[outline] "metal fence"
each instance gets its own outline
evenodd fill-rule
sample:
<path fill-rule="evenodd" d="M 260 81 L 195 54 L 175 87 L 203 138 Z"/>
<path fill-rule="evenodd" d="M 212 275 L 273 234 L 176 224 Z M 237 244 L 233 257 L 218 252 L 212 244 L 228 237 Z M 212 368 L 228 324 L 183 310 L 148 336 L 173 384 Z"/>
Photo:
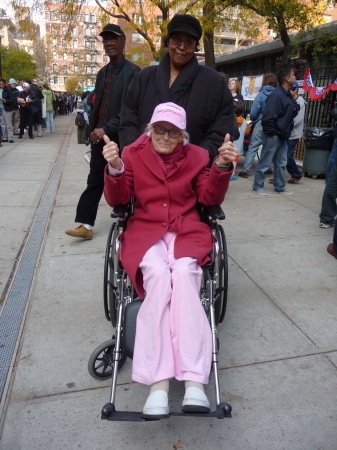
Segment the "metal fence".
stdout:
<path fill-rule="evenodd" d="M 266 73 L 277 73 L 280 67 L 280 61 L 282 53 L 278 53 L 258 56 L 254 58 L 237 61 L 230 63 L 217 64 L 217 70 L 226 72 L 229 77 L 236 77 L 240 80 L 245 76 L 260 75 Z M 309 61 L 298 59 L 292 60 L 291 66 L 296 70 L 296 78 L 300 80 L 303 79 L 305 70 L 310 67 L 313 82 L 315 87 L 323 87 L 332 83 L 337 77 L 337 59 L 335 54 L 331 52 L 322 56 L 322 59 L 319 67 L 313 67 L 313 63 Z M 330 116 L 330 112 L 336 100 L 336 92 L 329 91 L 321 100 L 311 100 L 308 93 L 304 93 L 303 97 L 307 103 L 305 117 L 305 127 L 332 127 L 335 123 Z M 295 151 L 295 158 L 299 160 L 303 160 L 304 148 L 304 143 L 302 138 L 299 142 Z M 245 101 L 246 110 L 251 110 L 252 101 Z"/>

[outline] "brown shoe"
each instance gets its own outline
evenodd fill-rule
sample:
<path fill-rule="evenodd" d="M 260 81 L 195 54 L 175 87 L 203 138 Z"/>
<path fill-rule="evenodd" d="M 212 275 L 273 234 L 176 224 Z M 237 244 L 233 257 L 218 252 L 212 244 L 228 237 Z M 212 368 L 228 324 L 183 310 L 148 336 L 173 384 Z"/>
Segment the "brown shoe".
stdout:
<path fill-rule="evenodd" d="M 337 253 L 335 252 L 333 243 L 330 243 L 327 248 L 327 252 L 333 256 L 337 259 Z"/>
<path fill-rule="evenodd" d="M 66 230 L 65 233 L 70 236 L 75 237 L 83 238 L 86 239 L 91 240 L 93 235 L 93 231 L 88 229 L 82 225 L 80 225 L 80 226 L 73 230 Z"/>

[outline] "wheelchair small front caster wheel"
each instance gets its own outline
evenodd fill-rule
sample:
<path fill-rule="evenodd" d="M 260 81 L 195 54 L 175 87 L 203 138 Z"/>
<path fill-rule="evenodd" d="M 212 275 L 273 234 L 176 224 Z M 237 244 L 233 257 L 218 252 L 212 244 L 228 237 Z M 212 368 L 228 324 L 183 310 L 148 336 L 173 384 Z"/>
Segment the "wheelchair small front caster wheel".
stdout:
<path fill-rule="evenodd" d="M 112 340 L 106 341 L 97 347 L 92 353 L 89 359 L 88 364 L 88 370 L 90 375 L 94 378 L 100 380 L 104 380 L 108 379 L 112 377 L 113 367 L 114 363 L 113 359 L 115 347 L 115 339 L 110 339 Z M 126 360 L 126 354 L 122 351 L 121 359 L 119 361 L 118 369 L 121 369 L 124 364 Z"/>

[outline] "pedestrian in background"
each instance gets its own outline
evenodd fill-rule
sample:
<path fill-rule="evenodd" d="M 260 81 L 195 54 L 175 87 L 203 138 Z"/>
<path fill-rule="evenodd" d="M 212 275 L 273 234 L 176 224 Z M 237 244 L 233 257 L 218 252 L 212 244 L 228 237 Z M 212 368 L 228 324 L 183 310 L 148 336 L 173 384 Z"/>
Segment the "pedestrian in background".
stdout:
<path fill-rule="evenodd" d="M 26 126 L 28 126 L 28 134 L 30 139 L 34 139 L 33 132 L 34 118 L 34 114 L 36 114 L 38 107 L 38 101 L 40 101 L 36 96 L 35 92 L 31 89 L 31 85 L 25 81 L 22 86 L 23 90 L 20 94 L 18 100 L 20 107 L 20 133 L 18 137 L 20 139 L 22 139 Z"/>
<path fill-rule="evenodd" d="M 287 142 L 288 149 L 287 156 L 287 170 L 291 176 L 287 183 L 296 184 L 302 178 L 303 174 L 298 168 L 295 160 L 293 155 L 297 144 L 300 138 L 302 138 L 303 133 L 306 103 L 302 97 L 298 95 L 299 86 L 296 80 L 294 84 L 289 90 L 295 101 L 299 106 L 299 110 L 298 114 L 294 119 L 294 126 L 292 130 L 291 134 Z"/>
<path fill-rule="evenodd" d="M 47 84 L 43 84 L 43 90 L 42 92 L 45 98 L 46 106 L 46 132 L 49 133 L 54 133 L 54 108 L 55 96 L 54 94 Z"/>
<path fill-rule="evenodd" d="M 294 85 L 295 80 L 295 76 L 292 68 L 282 68 L 278 73 L 278 79 L 279 85 L 268 97 L 263 113 L 262 122 L 262 142 L 263 146 L 261 156 L 256 168 L 253 186 L 253 192 L 265 197 L 269 194 L 264 190 L 265 173 L 273 162 L 274 166 L 274 180 L 273 178 L 274 191 L 280 194 L 293 195 L 294 193 L 285 189 L 285 182 L 284 177 L 287 160 L 287 139 L 290 137 L 293 126 L 294 117 L 298 114 L 299 106 L 294 100 L 288 89 Z"/>
<path fill-rule="evenodd" d="M 75 122 L 76 127 L 77 125 L 77 134 L 78 144 L 85 144 L 86 142 L 86 129 L 89 124 L 89 120 L 87 112 L 85 110 L 84 105 L 80 102 L 78 102 L 76 110 L 73 111 L 76 115 Z"/>
<path fill-rule="evenodd" d="M 267 100 L 270 95 L 278 85 L 277 75 L 273 73 L 268 73 L 263 76 L 262 85 L 260 91 L 255 98 L 250 113 L 250 118 L 253 122 L 253 130 L 250 143 L 246 155 L 244 165 L 242 171 L 238 175 L 243 178 L 248 178 L 248 173 L 252 165 L 256 155 L 262 143 L 262 125 L 261 121 L 263 116 L 263 112 Z M 270 173 L 268 170 L 264 173 Z"/>
<path fill-rule="evenodd" d="M 244 102 L 244 99 L 241 93 L 241 85 L 239 81 L 235 79 L 231 79 L 233 80 L 230 80 L 228 86 L 231 93 L 233 97 L 233 100 L 240 100 Z"/>
<path fill-rule="evenodd" d="M 237 138 L 237 140 L 233 142 L 238 151 L 238 156 L 242 155 L 243 149 L 243 147 L 244 137 L 250 133 L 250 127 L 247 122 L 243 117 L 243 115 L 245 107 L 244 103 L 242 100 L 236 99 L 235 101 L 234 99 L 235 105 L 235 113 L 238 127 L 240 135 L 238 140 Z M 232 181 L 237 179 L 239 177 L 233 173 L 230 179 Z M 236 162 L 234 162 L 234 171 L 236 166 Z"/>
<path fill-rule="evenodd" d="M 4 142 L 8 141 L 9 143 L 13 143 L 13 132 L 12 117 L 14 109 L 14 95 L 12 89 L 6 84 L 6 80 L 1 77 L 0 80 L 0 85 L 1 95 L 0 100 L 2 111 L 2 124 L 3 140 Z"/>
<path fill-rule="evenodd" d="M 14 99 L 13 107 L 14 107 L 12 118 L 13 132 L 14 135 L 17 135 L 19 131 L 20 117 L 19 108 L 18 104 L 17 99 L 19 96 L 20 92 L 17 87 L 15 78 L 10 78 L 8 82 L 8 84 L 12 90 L 13 91 Z"/>

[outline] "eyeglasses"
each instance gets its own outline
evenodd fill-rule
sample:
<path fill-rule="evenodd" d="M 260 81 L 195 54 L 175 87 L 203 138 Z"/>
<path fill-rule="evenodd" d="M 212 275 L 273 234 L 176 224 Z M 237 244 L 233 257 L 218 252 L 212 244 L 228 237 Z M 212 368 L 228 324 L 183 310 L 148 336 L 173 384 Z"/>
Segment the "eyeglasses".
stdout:
<path fill-rule="evenodd" d="M 153 128 L 156 134 L 163 135 L 167 132 L 171 138 L 178 138 L 181 134 L 180 130 L 174 129 L 167 129 L 164 127 L 160 126 L 156 125 L 158 126 L 154 126 Z"/>
<path fill-rule="evenodd" d="M 179 48 L 183 44 L 186 50 L 190 50 L 195 48 L 195 41 L 182 41 L 181 39 L 177 38 L 170 38 L 171 43 L 174 47 Z"/>

